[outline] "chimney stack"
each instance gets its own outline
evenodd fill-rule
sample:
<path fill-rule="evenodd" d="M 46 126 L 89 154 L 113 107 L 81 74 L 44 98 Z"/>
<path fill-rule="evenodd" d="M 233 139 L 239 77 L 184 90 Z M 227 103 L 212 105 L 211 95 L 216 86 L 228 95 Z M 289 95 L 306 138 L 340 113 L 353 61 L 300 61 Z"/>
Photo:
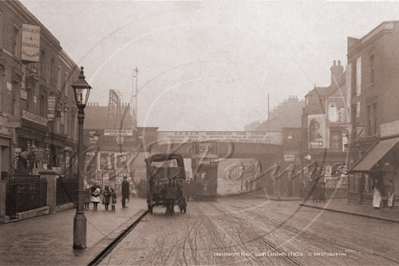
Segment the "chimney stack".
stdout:
<path fill-rule="evenodd" d="M 336 60 L 334 60 L 333 63 L 333 65 L 330 70 L 331 70 L 331 84 L 340 83 L 341 79 L 342 81 L 344 71 L 344 67 L 341 65 L 341 61 L 339 59 L 338 61 L 338 65 L 336 64 Z"/>

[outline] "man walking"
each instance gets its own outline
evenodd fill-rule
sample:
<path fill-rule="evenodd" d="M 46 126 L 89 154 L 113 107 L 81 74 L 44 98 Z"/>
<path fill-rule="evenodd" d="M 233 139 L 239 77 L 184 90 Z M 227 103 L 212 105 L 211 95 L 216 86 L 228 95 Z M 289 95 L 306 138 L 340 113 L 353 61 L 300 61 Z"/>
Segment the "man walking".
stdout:
<path fill-rule="evenodd" d="M 127 208 L 126 203 L 126 199 L 129 199 L 130 191 L 130 184 L 127 180 L 127 176 L 125 176 L 123 177 L 122 188 L 122 206 L 123 208 Z"/>

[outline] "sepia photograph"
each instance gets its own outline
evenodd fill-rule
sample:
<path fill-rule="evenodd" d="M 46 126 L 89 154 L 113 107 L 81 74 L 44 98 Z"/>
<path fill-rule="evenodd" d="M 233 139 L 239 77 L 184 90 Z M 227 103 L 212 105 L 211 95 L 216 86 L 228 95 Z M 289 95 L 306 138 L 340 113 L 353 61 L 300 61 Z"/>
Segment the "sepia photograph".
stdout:
<path fill-rule="evenodd" d="M 307 0 L 299 1 L 251 0 L 247 1 L 45 0 L 0 0 L 0 265 L 268 265 L 399 265 L 399 208 L 395 199 L 399 188 L 399 1 L 345 1 Z"/>

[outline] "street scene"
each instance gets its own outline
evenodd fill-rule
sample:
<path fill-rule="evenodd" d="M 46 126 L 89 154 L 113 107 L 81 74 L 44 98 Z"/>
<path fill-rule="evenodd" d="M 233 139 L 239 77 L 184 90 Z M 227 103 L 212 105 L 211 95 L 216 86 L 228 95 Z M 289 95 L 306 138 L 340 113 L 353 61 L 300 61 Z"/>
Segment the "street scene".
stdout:
<path fill-rule="evenodd" d="M 399 265 L 399 247 L 396 240 L 399 230 L 399 210 L 397 201 L 399 186 L 399 109 L 397 104 L 399 77 L 399 4 L 395 2 L 262 2 L 234 1 L 214 2 L 182 1 L 0 1 L 0 239 L 0 265 Z"/>

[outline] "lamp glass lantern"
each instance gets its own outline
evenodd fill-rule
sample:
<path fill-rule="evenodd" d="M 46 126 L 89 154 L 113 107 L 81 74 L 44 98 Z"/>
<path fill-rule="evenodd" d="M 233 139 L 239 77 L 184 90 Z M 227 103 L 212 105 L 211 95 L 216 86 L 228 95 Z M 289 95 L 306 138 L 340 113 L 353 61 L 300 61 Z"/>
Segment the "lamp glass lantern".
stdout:
<path fill-rule="evenodd" d="M 71 85 L 72 86 L 74 91 L 75 101 L 78 107 L 81 107 L 86 106 L 89 97 L 90 91 L 92 88 L 86 81 L 85 79 L 83 67 L 81 67 L 80 76 L 79 74 L 78 80 Z"/>

